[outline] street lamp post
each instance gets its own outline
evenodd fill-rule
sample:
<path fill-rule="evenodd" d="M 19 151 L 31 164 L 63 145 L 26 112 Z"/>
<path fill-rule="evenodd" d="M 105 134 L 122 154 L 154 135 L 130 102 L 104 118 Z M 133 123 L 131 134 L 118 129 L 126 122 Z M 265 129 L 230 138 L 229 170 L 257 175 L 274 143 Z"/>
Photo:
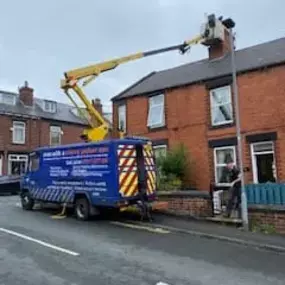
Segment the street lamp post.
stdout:
<path fill-rule="evenodd" d="M 239 167 L 241 175 L 241 204 L 242 216 L 243 228 L 248 231 L 248 216 L 247 199 L 245 189 L 243 159 L 243 154 L 242 139 L 240 123 L 239 97 L 237 84 L 236 65 L 235 57 L 234 38 L 233 34 L 232 29 L 236 24 L 230 19 L 224 21 L 229 31 L 230 44 L 231 54 L 231 66 L 233 85 L 233 93 L 235 109 L 236 132 L 237 140 Z"/>

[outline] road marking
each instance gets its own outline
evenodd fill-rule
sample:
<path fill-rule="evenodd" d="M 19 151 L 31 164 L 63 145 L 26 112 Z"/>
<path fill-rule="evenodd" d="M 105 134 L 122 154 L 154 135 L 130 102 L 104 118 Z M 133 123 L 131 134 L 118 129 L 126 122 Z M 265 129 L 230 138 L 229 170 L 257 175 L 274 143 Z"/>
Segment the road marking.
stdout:
<path fill-rule="evenodd" d="M 126 223 L 122 222 L 113 221 L 109 223 L 116 225 L 130 228 L 135 229 L 145 230 L 151 232 L 155 233 L 166 234 L 171 233 L 169 232 L 171 231 L 160 228 L 158 228 L 143 226 L 135 224 Z"/>
<path fill-rule="evenodd" d="M 170 285 L 170 284 L 162 282 L 158 282 L 158 283 L 155 284 L 157 285 Z"/>
<path fill-rule="evenodd" d="M 58 251 L 74 256 L 79 256 L 79 253 L 77 253 L 73 251 L 68 250 L 61 247 L 56 246 L 45 242 L 37 239 L 35 239 L 26 235 L 18 233 L 19 232 L 12 231 L 4 228 L 0 228 L 0 231 L 8 234 L 16 236 L 20 238 L 34 242 L 41 245 Z"/>

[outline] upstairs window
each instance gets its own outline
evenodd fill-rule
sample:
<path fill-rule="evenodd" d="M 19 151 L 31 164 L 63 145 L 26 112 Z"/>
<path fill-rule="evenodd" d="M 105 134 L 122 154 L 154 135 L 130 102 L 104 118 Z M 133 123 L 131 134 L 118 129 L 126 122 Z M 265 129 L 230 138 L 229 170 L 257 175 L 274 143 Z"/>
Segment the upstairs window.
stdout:
<path fill-rule="evenodd" d="M 18 121 L 14 121 L 13 123 L 12 134 L 12 142 L 15 144 L 25 144 L 25 132 L 26 126 L 25 122 Z"/>
<path fill-rule="evenodd" d="M 61 140 L 62 132 L 61 127 L 57 126 L 50 126 L 50 145 L 53 146 L 59 145 L 61 144 Z"/>
<path fill-rule="evenodd" d="M 164 126 L 165 124 L 165 120 L 164 101 L 164 94 L 162 94 L 160 95 L 154 96 L 149 98 L 149 106 L 148 119 L 147 126 L 151 128 L 155 128 Z"/>
<path fill-rule="evenodd" d="M 15 105 L 16 103 L 16 95 L 7 93 L 0 93 L 0 103 L 8 105 Z"/>
<path fill-rule="evenodd" d="M 124 132 L 126 132 L 126 105 L 120 105 L 118 108 L 118 125 L 119 129 L 123 131 Z"/>
<path fill-rule="evenodd" d="M 55 113 L 57 109 L 57 106 L 56 102 L 52 101 L 45 100 L 43 105 L 44 111 L 51 113 Z"/>
<path fill-rule="evenodd" d="M 211 120 L 212 126 L 218 126 L 228 124 L 233 122 L 233 111 L 232 104 L 231 87 L 229 86 L 225 86 L 220 88 L 212 89 L 210 92 L 211 114 Z"/>

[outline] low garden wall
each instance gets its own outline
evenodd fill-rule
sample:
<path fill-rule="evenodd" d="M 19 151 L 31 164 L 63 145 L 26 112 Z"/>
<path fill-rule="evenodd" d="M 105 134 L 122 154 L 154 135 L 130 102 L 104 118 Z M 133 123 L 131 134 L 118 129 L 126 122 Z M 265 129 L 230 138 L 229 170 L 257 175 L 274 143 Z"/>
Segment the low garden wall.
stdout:
<path fill-rule="evenodd" d="M 279 205 L 249 205 L 248 210 L 249 220 L 250 226 L 253 231 L 259 231 L 267 233 L 274 233 L 285 234 L 285 206 L 283 205 L 277 206 Z"/>
<path fill-rule="evenodd" d="M 158 191 L 158 197 L 159 201 L 168 202 L 168 208 L 158 211 L 162 213 L 190 218 L 201 219 L 214 216 L 212 199 L 210 193 L 203 191 L 174 191 L 176 192 L 168 191 Z M 260 232 L 285 234 L 285 205 L 263 205 L 249 204 L 248 209 L 249 222 L 251 230 Z"/>
<path fill-rule="evenodd" d="M 160 210 L 161 212 L 181 216 L 185 216 L 197 218 L 204 217 L 208 217 L 212 215 L 212 204 L 211 197 L 208 192 L 200 191 L 178 191 L 172 192 L 164 191 L 159 191 L 158 194 L 159 201 L 168 202 L 168 209 Z"/>

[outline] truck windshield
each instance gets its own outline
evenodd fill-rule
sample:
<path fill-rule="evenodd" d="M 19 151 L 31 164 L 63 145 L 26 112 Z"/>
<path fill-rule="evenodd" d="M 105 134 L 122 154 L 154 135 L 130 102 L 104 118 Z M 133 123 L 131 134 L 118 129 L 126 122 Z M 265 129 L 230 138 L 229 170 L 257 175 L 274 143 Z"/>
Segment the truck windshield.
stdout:
<path fill-rule="evenodd" d="M 39 155 L 35 153 L 34 153 L 30 155 L 29 170 L 31 172 L 37 171 L 39 167 Z"/>

